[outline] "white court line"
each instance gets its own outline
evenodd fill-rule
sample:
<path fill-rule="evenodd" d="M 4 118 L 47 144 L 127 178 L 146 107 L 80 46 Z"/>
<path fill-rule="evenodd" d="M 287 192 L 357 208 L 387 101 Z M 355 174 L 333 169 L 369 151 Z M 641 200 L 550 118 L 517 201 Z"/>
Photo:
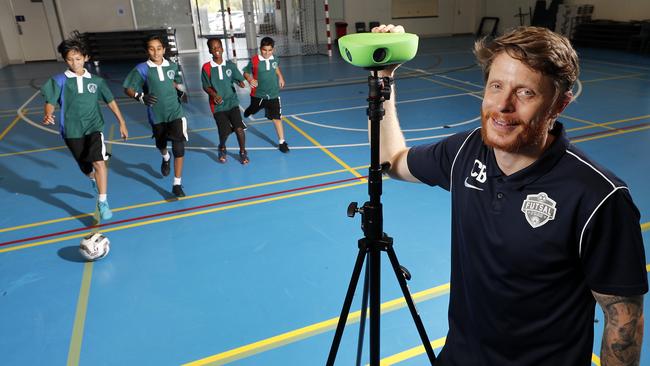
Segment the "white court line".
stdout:
<path fill-rule="evenodd" d="M 362 132 L 367 133 L 367 128 L 363 129 L 355 128 L 349 128 L 322 124 L 306 120 L 299 117 L 298 118 L 299 114 L 295 114 L 289 116 L 301 122 L 319 127 L 333 129 L 349 131 Z M 445 124 L 441 126 L 430 127 L 426 128 L 412 129 L 402 129 L 402 132 L 417 132 L 434 130 L 443 129 L 460 126 L 471 123 L 480 119 L 480 116 L 472 119 L 453 124 Z"/>

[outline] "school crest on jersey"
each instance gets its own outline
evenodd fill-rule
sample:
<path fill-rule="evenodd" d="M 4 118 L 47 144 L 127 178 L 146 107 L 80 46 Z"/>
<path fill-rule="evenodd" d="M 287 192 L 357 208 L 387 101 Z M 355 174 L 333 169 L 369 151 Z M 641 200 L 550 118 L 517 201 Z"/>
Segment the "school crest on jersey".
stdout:
<path fill-rule="evenodd" d="M 95 94 L 97 90 L 97 85 L 94 83 L 89 83 L 87 86 L 88 93 L 89 92 Z"/>
<path fill-rule="evenodd" d="M 537 194 L 527 195 L 527 198 L 523 202 L 521 210 L 524 214 L 527 221 L 534 228 L 539 227 L 554 219 L 556 214 L 556 202 L 543 192 Z"/>
<path fill-rule="evenodd" d="M 226 72 L 225 72 L 228 77 L 231 77 L 232 73 L 232 70 L 228 69 L 227 68 Z"/>
<path fill-rule="evenodd" d="M 271 64 L 273 69 L 276 69 L 278 65 L 278 63 L 276 62 L 272 62 L 272 64 Z"/>
<path fill-rule="evenodd" d="M 167 76 L 168 78 L 173 80 L 175 76 L 175 71 L 173 70 L 167 70 Z"/>

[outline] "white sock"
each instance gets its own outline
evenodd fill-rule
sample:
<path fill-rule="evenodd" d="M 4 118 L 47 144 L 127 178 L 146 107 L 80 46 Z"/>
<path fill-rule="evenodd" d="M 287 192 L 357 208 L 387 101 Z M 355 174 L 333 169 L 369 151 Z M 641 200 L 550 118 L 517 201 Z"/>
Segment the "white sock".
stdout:
<path fill-rule="evenodd" d="M 279 144 L 282 144 L 286 141 L 284 139 L 280 139 L 279 142 Z"/>
<path fill-rule="evenodd" d="M 93 177 L 89 177 L 89 178 L 91 181 L 96 183 L 96 179 Z"/>
<path fill-rule="evenodd" d="M 105 202 L 107 199 L 107 194 L 99 194 L 98 196 L 98 200 L 101 202 Z"/>
<path fill-rule="evenodd" d="M 179 177 L 174 177 L 174 181 L 173 185 L 181 185 L 181 178 Z"/>
<path fill-rule="evenodd" d="M 170 155 L 168 151 L 165 155 L 162 155 L 162 156 L 164 160 L 165 161 L 169 161 L 170 159 Z"/>

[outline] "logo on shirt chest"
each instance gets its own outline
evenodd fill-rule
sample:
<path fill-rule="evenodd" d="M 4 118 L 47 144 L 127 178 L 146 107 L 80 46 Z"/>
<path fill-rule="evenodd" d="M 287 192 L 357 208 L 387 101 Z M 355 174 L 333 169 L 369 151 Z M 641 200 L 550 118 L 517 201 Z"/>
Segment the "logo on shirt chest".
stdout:
<path fill-rule="evenodd" d="M 87 86 L 88 93 L 89 92 L 95 94 L 97 90 L 97 85 L 94 83 L 89 83 Z"/>
<path fill-rule="evenodd" d="M 175 71 L 173 70 L 167 70 L 167 72 L 166 73 L 168 78 L 173 80 L 175 76 Z"/>
<path fill-rule="evenodd" d="M 232 70 L 228 69 L 227 68 L 226 72 L 225 72 L 228 77 L 231 77 L 232 73 Z"/>
<path fill-rule="evenodd" d="M 539 227 L 554 219 L 556 214 L 556 202 L 543 192 L 537 194 L 527 195 L 527 198 L 523 202 L 521 210 L 524 214 L 527 221 L 534 228 Z"/>
<path fill-rule="evenodd" d="M 477 159 L 474 162 L 470 175 L 473 181 L 477 182 L 481 184 L 485 183 L 487 179 L 487 174 L 486 172 L 487 166 Z M 466 177 L 464 182 L 464 186 L 468 188 L 476 190 L 482 191 L 484 189 L 469 182 L 470 177 Z"/>
<path fill-rule="evenodd" d="M 278 65 L 278 63 L 276 62 L 272 62 L 271 66 L 272 66 L 273 69 L 276 69 Z"/>

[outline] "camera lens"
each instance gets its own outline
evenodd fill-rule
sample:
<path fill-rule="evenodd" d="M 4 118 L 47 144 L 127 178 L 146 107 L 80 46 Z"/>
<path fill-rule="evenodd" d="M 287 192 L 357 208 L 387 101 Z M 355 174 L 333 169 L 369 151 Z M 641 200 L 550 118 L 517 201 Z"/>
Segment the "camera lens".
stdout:
<path fill-rule="evenodd" d="M 379 63 L 385 60 L 387 53 L 385 48 L 377 48 L 373 53 L 373 59 L 374 61 Z"/>

